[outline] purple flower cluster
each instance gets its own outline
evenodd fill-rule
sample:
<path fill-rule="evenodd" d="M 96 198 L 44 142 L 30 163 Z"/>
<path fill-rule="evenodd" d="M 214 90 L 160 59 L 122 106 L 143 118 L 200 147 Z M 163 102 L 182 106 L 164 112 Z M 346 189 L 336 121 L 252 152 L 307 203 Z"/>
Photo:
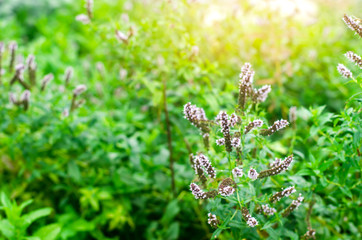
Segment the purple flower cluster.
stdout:
<path fill-rule="evenodd" d="M 201 189 L 197 184 L 193 183 L 191 183 L 190 186 L 190 191 L 191 189 L 193 196 L 194 194 L 195 199 L 205 199 L 206 197 L 206 193 L 202 190 Z"/>
<path fill-rule="evenodd" d="M 295 201 L 294 199 L 291 204 L 283 211 L 282 215 L 283 217 L 287 217 L 290 213 L 299 207 L 304 199 L 300 193 L 298 197 Z"/>
<path fill-rule="evenodd" d="M 233 175 L 236 177 L 242 177 L 243 175 L 243 171 L 241 170 L 244 170 L 237 167 L 235 167 L 232 171 Z"/>
<path fill-rule="evenodd" d="M 343 18 L 343 20 L 350 29 L 354 31 L 361 37 L 362 37 L 362 26 L 359 25 L 358 22 L 351 17 L 345 14 Z"/>
<path fill-rule="evenodd" d="M 269 85 L 266 85 L 262 86 L 262 87 L 258 89 L 254 89 L 253 100 L 256 102 L 264 102 L 268 96 L 268 95 L 271 91 L 271 86 Z"/>
<path fill-rule="evenodd" d="M 259 119 L 255 120 L 251 122 L 245 127 L 244 134 L 246 134 L 252 130 L 253 128 L 260 127 L 263 125 L 263 121 Z"/>
<path fill-rule="evenodd" d="M 276 209 L 274 208 L 269 207 L 269 206 L 267 203 L 266 205 L 262 205 L 262 209 L 264 213 L 265 214 L 270 216 L 274 214 L 276 211 Z"/>
<path fill-rule="evenodd" d="M 220 223 L 215 214 L 209 213 L 208 214 L 208 223 L 211 227 L 216 228 L 218 227 L 216 226 Z"/>
<path fill-rule="evenodd" d="M 216 177 L 216 173 L 214 168 L 212 166 L 210 160 L 205 156 L 206 155 L 200 154 L 196 156 L 195 155 L 193 160 L 194 164 L 193 166 L 195 170 L 196 175 L 197 174 L 197 170 L 200 169 L 204 168 L 206 172 L 209 176 L 210 178 L 214 178 Z"/>
<path fill-rule="evenodd" d="M 243 207 L 241 210 L 242 214 L 243 217 L 249 227 L 254 227 L 258 225 L 258 221 L 253 217 L 252 218 L 247 208 Z"/>
<path fill-rule="evenodd" d="M 345 55 L 350 61 L 354 63 L 361 68 L 362 68 L 362 60 L 360 56 L 351 51 L 348 51 Z"/>
<path fill-rule="evenodd" d="M 252 180 L 253 180 L 253 181 L 257 179 L 259 174 L 258 173 L 255 169 L 251 168 L 248 173 L 248 177 Z"/>
<path fill-rule="evenodd" d="M 265 129 L 261 130 L 261 135 L 266 136 L 268 136 L 284 128 L 289 125 L 289 122 L 285 120 L 282 119 L 280 120 L 275 121 L 273 125 L 267 129 Z"/>
<path fill-rule="evenodd" d="M 270 198 L 270 202 L 274 203 L 275 202 L 280 201 L 283 197 L 287 197 L 291 195 L 292 193 L 296 192 L 295 187 L 293 186 L 291 186 L 287 188 L 282 191 L 276 193 Z"/>
<path fill-rule="evenodd" d="M 351 71 L 345 66 L 342 64 L 338 64 L 337 68 L 338 72 L 342 75 L 341 76 L 347 79 L 352 78 L 352 76 L 353 76 Z"/>
<path fill-rule="evenodd" d="M 216 120 L 219 124 L 221 128 L 221 132 L 223 133 L 224 139 L 224 143 L 227 152 L 231 152 L 232 150 L 231 137 L 230 132 L 230 128 L 234 122 L 234 119 L 233 121 L 229 120 L 229 118 L 228 114 L 224 111 L 219 111 L 221 112 L 217 115 Z"/>
<path fill-rule="evenodd" d="M 285 170 L 287 170 L 293 160 L 293 155 L 292 155 L 285 158 L 284 161 L 278 162 L 274 162 L 273 164 L 274 166 L 270 169 L 260 172 L 259 176 L 258 177 L 259 179 L 275 175 L 280 173 Z"/>

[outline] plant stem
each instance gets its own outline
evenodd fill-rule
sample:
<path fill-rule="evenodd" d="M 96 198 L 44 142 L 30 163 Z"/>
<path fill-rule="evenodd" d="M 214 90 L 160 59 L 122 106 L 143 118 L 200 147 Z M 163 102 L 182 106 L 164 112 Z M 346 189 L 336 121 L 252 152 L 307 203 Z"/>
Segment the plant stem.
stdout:
<path fill-rule="evenodd" d="M 232 170 L 232 165 L 230 155 L 230 151 L 228 154 L 228 160 L 230 169 L 230 173 L 231 177 L 234 181 L 235 183 L 234 175 L 233 177 Z M 239 195 L 238 190 L 238 185 L 236 188 L 237 200 L 241 210 L 242 206 Z"/>
<path fill-rule="evenodd" d="M 164 111 L 166 124 L 167 136 L 169 152 L 169 165 L 171 173 L 171 187 L 174 198 L 176 196 L 175 183 L 174 164 L 173 153 L 172 142 L 171 127 L 167 105 L 166 85 L 166 81 L 164 77 L 163 82 L 163 97 Z"/>
<path fill-rule="evenodd" d="M 309 229 L 313 228 L 311 226 L 311 224 L 310 219 L 312 211 L 313 206 L 315 203 L 314 199 L 312 199 L 309 203 L 309 208 L 307 214 L 306 221 Z"/>

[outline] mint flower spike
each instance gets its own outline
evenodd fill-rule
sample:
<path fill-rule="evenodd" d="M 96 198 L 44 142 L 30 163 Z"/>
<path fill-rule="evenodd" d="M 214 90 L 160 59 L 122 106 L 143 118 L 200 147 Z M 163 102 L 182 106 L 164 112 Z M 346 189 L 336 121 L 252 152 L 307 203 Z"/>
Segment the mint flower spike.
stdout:
<path fill-rule="evenodd" d="M 241 210 L 242 214 L 243 217 L 249 227 L 254 227 L 258 225 L 259 224 L 257 220 L 253 217 L 252 218 L 247 208 L 245 207 L 244 206 Z"/>
<path fill-rule="evenodd" d="M 338 64 L 337 69 L 341 76 L 347 79 L 351 78 L 353 77 L 352 73 L 346 66 L 342 64 Z"/>
<path fill-rule="evenodd" d="M 260 127 L 263 125 L 263 121 L 259 119 L 255 120 L 251 122 L 245 127 L 244 134 L 246 134 L 252 130 L 253 128 Z"/>
<path fill-rule="evenodd" d="M 221 146 L 225 144 L 225 139 L 223 138 L 218 139 L 216 140 L 216 144 L 219 146 Z"/>
<path fill-rule="evenodd" d="M 66 68 L 64 76 L 65 85 L 67 86 L 68 85 L 70 81 L 73 76 L 74 71 L 72 67 L 70 66 Z"/>
<path fill-rule="evenodd" d="M 362 37 L 362 26 L 360 26 L 356 20 L 346 14 L 345 14 L 343 18 L 343 20 L 350 29 L 356 33 L 361 37 Z"/>
<path fill-rule="evenodd" d="M 262 205 L 262 207 L 263 213 L 269 216 L 273 215 L 276 211 L 276 209 L 274 208 L 269 207 L 269 206 L 267 203 L 266 205 Z"/>
<path fill-rule="evenodd" d="M 221 223 L 220 222 L 217 218 L 215 214 L 209 213 L 208 214 L 208 223 L 211 227 L 216 228 L 217 228 L 217 225 Z"/>
<path fill-rule="evenodd" d="M 232 139 L 231 144 L 232 147 L 236 148 L 240 146 L 241 142 L 240 138 L 236 137 Z"/>
<path fill-rule="evenodd" d="M 362 60 L 360 56 L 355 53 L 351 51 L 349 51 L 345 54 L 344 54 L 346 58 L 350 61 L 354 63 L 362 69 Z"/>
<path fill-rule="evenodd" d="M 79 85 L 73 90 L 73 94 L 76 96 L 80 95 L 81 94 L 87 90 L 87 86 L 83 84 L 80 85 Z"/>
<path fill-rule="evenodd" d="M 37 64 L 35 62 L 35 56 L 31 54 L 27 57 L 26 63 L 28 71 L 29 80 L 32 86 L 34 86 L 36 82 L 36 72 Z"/>
<path fill-rule="evenodd" d="M 253 85 L 253 80 L 255 73 L 252 69 L 251 64 L 249 63 L 245 63 L 243 67 L 241 68 L 241 72 L 239 76 L 240 77 L 239 86 L 239 93 L 238 102 L 239 108 L 244 109 L 245 107 L 246 102 L 247 98 L 252 96 L 253 94 L 252 83 Z"/>
<path fill-rule="evenodd" d="M 195 199 L 205 199 L 206 197 L 206 196 L 205 192 L 201 190 L 201 189 L 197 184 L 193 183 L 191 183 L 190 186 L 190 191 L 191 189 L 193 196 L 194 194 Z"/>
<path fill-rule="evenodd" d="M 268 96 L 268 95 L 271 91 L 271 86 L 269 85 L 265 85 L 258 89 L 254 89 L 253 97 L 253 101 L 256 103 L 264 102 Z"/>
<path fill-rule="evenodd" d="M 285 217 L 286 217 L 291 214 L 290 213 L 299 207 L 304 199 L 300 193 L 298 197 L 295 201 L 294 199 L 291 204 L 283 211 L 282 216 Z"/>
<path fill-rule="evenodd" d="M 253 180 L 253 181 L 257 179 L 259 174 L 258 173 L 255 169 L 251 168 L 248 173 L 248 177 L 252 180 Z"/>
<path fill-rule="evenodd" d="M 269 136 L 274 133 L 284 128 L 289 125 L 289 122 L 286 120 L 280 119 L 282 120 L 279 120 L 275 121 L 273 125 L 267 129 L 265 129 L 261 130 L 260 134 L 263 136 Z"/>
<path fill-rule="evenodd" d="M 198 157 L 191 154 L 191 156 L 190 154 L 192 166 L 195 171 L 195 173 L 198 177 L 198 178 L 201 182 L 204 187 L 206 185 L 207 179 L 204 173 L 204 171 L 202 167 L 201 163 Z"/>
<path fill-rule="evenodd" d="M 44 77 L 41 84 L 41 91 L 44 91 L 49 82 L 53 80 L 54 79 L 54 75 L 50 73 L 51 74 L 48 74 L 45 76 Z"/>
<path fill-rule="evenodd" d="M 221 132 L 223 133 L 224 137 L 224 144 L 227 152 L 231 152 L 232 150 L 232 145 L 230 132 L 231 122 L 233 122 L 229 120 L 229 118 L 228 114 L 224 111 L 219 111 L 221 112 L 217 115 L 216 120 L 219 124 L 221 128 Z"/>
<path fill-rule="evenodd" d="M 9 93 L 9 102 L 15 105 L 20 105 L 20 101 L 18 101 L 16 95 L 14 93 L 10 92 Z"/>
<path fill-rule="evenodd" d="M 308 230 L 302 237 L 302 239 L 308 240 L 309 239 L 316 239 L 315 235 L 316 231 L 314 229 L 310 228 L 308 228 Z"/>
<path fill-rule="evenodd" d="M 239 116 L 238 116 L 234 113 L 233 112 L 230 116 L 230 126 L 233 127 L 237 124 L 241 122 L 241 120 Z"/>
<path fill-rule="evenodd" d="M 11 53 L 9 67 L 9 72 L 12 72 L 15 64 L 16 55 L 16 51 L 18 47 L 17 43 L 14 41 L 9 44 L 10 55 Z"/>
<path fill-rule="evenodd" d="M 232 195 L 235 191 L 235 188 L 233 187 L 237 187 L 235 182 L 230 178 L 225 178 L 221 183 L 218 189 L 218 193 L 223 196 L 228 196 Z"/>
<path fill-rule="evenodd" d="M 268 200 L 273 203 L 274 203 L 281 200 L 283 197 L 287 197 L 291 195 L 292 193 L 296 192 L 295 187 L 293 186 L 291 186 L 287 188 L 282 191 L 276 193 Z"/>
<path fill-rule="evenodd" d="M 200 178 L 200 172 L 203 174 L 204 171 L 208 174 L 210 178 L 216 178 L 216 174 L 215 169 L 212 165 L 209 159 L 204 155 L 200 153 L 196 156 L 193 156 L 193 167 L 195 171 L 195 174 L 198 174 Z M 205 170 L 202 169 L 204 168 Z"/>
<path fill-rule="evenodd" d="M 93 0 L 86 0 L 86 7 L 85 5 L 87 12 L 87 14 L 90 20 L 91 19 L 93 18 Z"/>
<path fill-rule="evenodd" d="M 30 98 L 31 94 L 29 90 L 25 90 L 22 94 L 20 100 L 23 105 L 25 111 L 28 110 L 30 101 Z"/>
<path fill-rule="evenodd" d="M 217 195 L 217 191 L 213 190 L 208 192 L 204 192 L 197 184 L 193 183 L 191 183 L 190 186 L 190 191 L 191 189 L 193 196 L 194 194 L 195 199 L 204 199 L 213 198 Z"/>
<path fill-rule="evenodd" d="M 241 169 L 237 167 L 235 167 L 232 171 L 232 175 L 233 173 L 234 177 L 242 177 L 243 176 L 243 172 L 242 169 L 243 171 L 242 167 Z"/>
<path fill-rule="evenodd" d="M 274 167 L 270 169 L 266 170 L 260 172 L 258 176 L 258 179 L 260 179 L 271 176 L 276 175 L 280 173 L 285 170 L 287 170 L 293 160 L 293 155 L 292 155 L 285 158 L 284 161 L 280 162 L 281 163 L 275 162 L 273 163 Z"/>
<path fill-rule="evenodd" d="M 209 125 L 209 121 L 206 116 L 204 109 L 196 107 L 196 105 L 191 105 L 190 101 L 189 103 L 185 104 L 184 107 L 183 114 L 184 112 L 184 118 L 188 120 L 193 125 L 198 128 L 204 133 L 209 133 L 210 131 Z"/>

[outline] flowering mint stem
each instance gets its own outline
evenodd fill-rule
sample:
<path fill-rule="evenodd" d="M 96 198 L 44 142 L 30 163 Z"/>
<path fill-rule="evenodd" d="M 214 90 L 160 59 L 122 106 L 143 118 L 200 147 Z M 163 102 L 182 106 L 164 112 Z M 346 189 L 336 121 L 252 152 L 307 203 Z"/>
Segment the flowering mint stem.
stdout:
<path fill-rule="evenodd" d="M 232 169 L 233 169 L 231 161 L 230 153 L 229 151 L 228 155 L 229 169 L 231 170 L 229 170 L 231 177 L 235 183 L 234 175 L 232 173 Z M 240 207 L 240 211 L 242 209 L 242 205 L 240 199 L 238 191 L 238 186 L 236 183 L 236 188 L 235 188 L 237 196 L 237 200 Z"/>
<path fill-rule="evenodd" d="M 230 156 L 230 152 L 228 152 L 228 156 L 229 168 L 229 173 L 232 179 L 234 180 L 234 177 L 232 173 L 232 169 L 233 169 Z"/>

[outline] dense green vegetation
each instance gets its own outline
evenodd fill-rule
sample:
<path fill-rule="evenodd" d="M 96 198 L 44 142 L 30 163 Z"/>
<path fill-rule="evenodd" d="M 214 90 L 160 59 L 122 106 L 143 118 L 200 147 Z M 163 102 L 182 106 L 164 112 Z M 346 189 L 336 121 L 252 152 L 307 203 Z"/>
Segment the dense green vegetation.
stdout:
<path fill-rule="evenodd" d="M 78 239 L 208 239 L 217 232 L 220 239 L 299 239 L 311 226 L 319 239 L 361 239 L 361 165 L 362 137 L 360 69 L 342 55 L 351 50 L 360 55 L 362 40 L 342 22 L 344 12 L 361 18 L 361 1 L 306 1 L 303 5 L 291 0 L 285 9 L 280 4 L 272 7 L 261 1 L 231 1 L 95 0 L 91 15 L 85 6 L 86 1 L 56 0 L 28 1 L 0 0 L 0 42 L 6 45 L 1 55 L 0 112 L 0 239 Z M 249 122 L 259 118 L 265 122 L 264 129 L 278 119 L 289 119 L 291 107 L 296 106 L 295 116 L 288 127 L 271 136 L 261 137 L 256 130 L 242 137 L 244 177 L 240 179 L 243 203 L 260 223 L 252 229 L 245 222 L 240 211 L 230 220 L 229 213 L 235 207 L 231 197 L 197 201 L 190 191 L 190 183 L 198 181 L 188 155 L 203 152 L 217 169 L 229 170 L 227 155 L 224 148 L 216 145 L 215 140 L 222 136 L 218 125 L 211 123 L 210 148 L 206 151 L 199 131 L 184 118 L 183 106 L 189 102 L 203 108 L 210 120 L 214 120 L 221 109 L 233 114 L 238 102 L 240 66 L 249 61 L 255 71 L 254 87 L 270 84 L 272 89 L 265 102 L 247 105 L 246 111 L 239 112 L 242 121 L 239 127 L 243 129 Z M 281 189 L 293 185 L 298 192 L 279 204 L 277 211 L 283 210 L 301 193 L 305 199 L 301 205 L 286 218 L 276 215 L 269 218 L 257 213 L 257 205 Z M 285 173 L 261 180 L 250 181 L 247 177 L 249 168 L 253 167 L 259 172 L 276 158 L 284 158 L 293 154 L 294 161 Z M 345 79 L 336 70 L 340 62 L 352 70 L 355 81 Z M 209 211 L 220 218 L 219 228 L 215 231 L 208 223 Z M 218 172 L 216 181 L 209 184 L 215 188 L 225 175 Z M 29 67 L 36 69 L 36 82 L 32 84 Z M 13 58 L 10 50 L 15 41 L 18 47 Z M 29 55 L 34 55 L 36 66 L 28 63 Z M 73 92 L 81 85 L 87 86 L 84 92 Z M 74 71 L 66 82 L 69 66 Z M 50 81 L 45 84 L 43 79 L 47 74 Z M 83 21 L 79 21 L 79 14 L 84 14 Z M 24 92 L 29 87 L 30 97 Z"/>

